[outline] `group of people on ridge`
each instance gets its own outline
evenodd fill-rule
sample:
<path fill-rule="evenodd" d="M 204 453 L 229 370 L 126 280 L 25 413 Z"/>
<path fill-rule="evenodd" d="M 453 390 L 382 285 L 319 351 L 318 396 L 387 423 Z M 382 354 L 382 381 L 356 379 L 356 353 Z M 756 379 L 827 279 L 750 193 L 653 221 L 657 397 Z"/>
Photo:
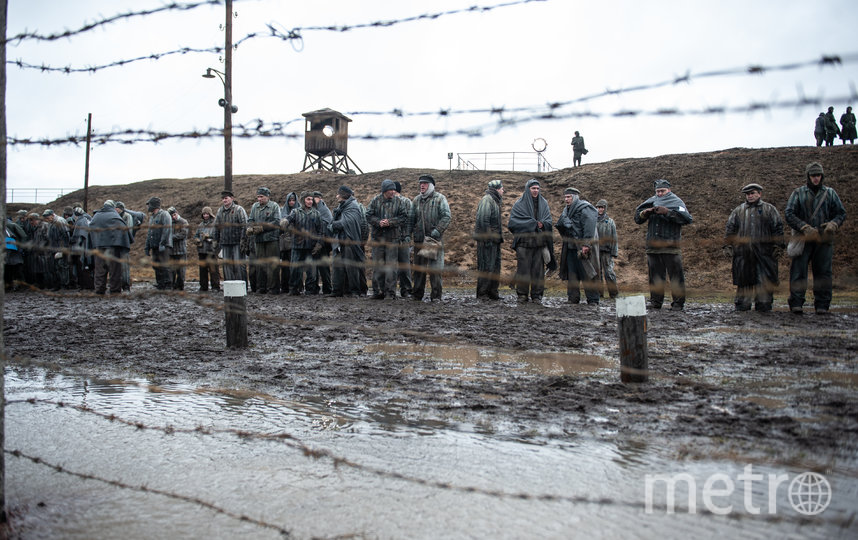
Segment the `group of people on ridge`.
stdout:
<path fill-rule="evenodd" d="M 834 107 L 830 106 L 826 112 L 820 112 L 815 122 L 814 131 L 814 135 L 817 147 L 823 146 L 833 146 L 835 137 L 839 135 L 844 145 L 848 142 L 853 145 L 855 140 L 858 136 L 858 132 L 856 132 L 856 116 L 852 111 L 852 107 L 848 106 L 845 113 L 841 115 L 839 128 L 834 113 Z"/>

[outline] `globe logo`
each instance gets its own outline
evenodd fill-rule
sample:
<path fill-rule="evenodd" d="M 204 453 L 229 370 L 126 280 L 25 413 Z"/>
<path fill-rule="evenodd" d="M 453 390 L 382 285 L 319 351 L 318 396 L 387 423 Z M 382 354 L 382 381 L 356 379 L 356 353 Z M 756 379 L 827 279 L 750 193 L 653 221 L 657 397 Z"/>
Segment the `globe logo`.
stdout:
<path fill-rule="evenodd" d="M 789 500 L 794 510 L 801 514 L 809 516 L 817 515 L 821 513 L 827 508 L 831 501 L 831 487 L 825 476 L 812 472 L 804 472 L 796 477 L 790 482 L 788 490 Z"/>

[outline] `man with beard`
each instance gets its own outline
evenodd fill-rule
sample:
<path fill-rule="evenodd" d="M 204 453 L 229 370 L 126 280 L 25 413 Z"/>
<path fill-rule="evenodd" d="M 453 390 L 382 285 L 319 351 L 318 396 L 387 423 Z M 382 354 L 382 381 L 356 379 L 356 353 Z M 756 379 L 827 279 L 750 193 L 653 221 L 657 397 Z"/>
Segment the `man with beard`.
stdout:
<path fill-rule="evenodd" d="M 802 314 L 807 286 L 808 263 L 813 271 L 813 288 L 815 312 L 820 315 L 828 313 L 832 296 L 833 278 L 832 267 L 834 236 L 846 218 L 845 209 L 837 194 L 832 188 L 823 185 L 824 173 L 821 164 L 815 162 L 806 166 L 806 185 L 795 189 L 788 200 L 784 214 L 787 223 L 796 234 L 800 233 L 804 241 L 804 250 L 792 259 L 790 270 L 790 294 L 788 302 L 792 313 Z"/>
<path fill-rule="evenodd" d="M 214 240 L 221 249 L 223 262 L 223 280 L 236 280 L 247 281 L 247 272 L 245 260 L 246 254 L 242 249 L 242 244 L 246 243 L 246 232 L 247 214 L 243 207 L 234 202 L 234 192 L 226 190 L 222 192 L 222 205 L 217 212 L 215 222 L 215 236 Z"/>
<path fill-rule="evenodd" d="M 364 264 L 365 256 L 361 243 L 361 233 L 363 217 L 360 207 L 353 195 L 353 191 L 348 186 L 342 185 L 337 192 L 338 205 L 334 210 L 332 216 L 333 220 L 328 227 L 328 235 L 336 239 L 333 249 L 334 257 L 331 297 L 360 296 L 364 294 L 360 281 L 360 269 Z"/>
<path fill-rule="evenodd" d="M 92 243 L 99 252 L 95 257 L 94 283 L 95 293 L 102 295 L 109 289 L 111 294 L 122 294 L 122 263 L 125 259 L 131 245 L 131 233 L 124 220 L 117 211 L 115 204 L 112 200 L 107 200 L 99 211 L 95 213 L 90 223 Z"/>
<path fill-rule="evenodd" d="M 599 259 L 598 237 L 596 230 L 598 213 L 593 205 L 580 199 L 580 193 L 577 188 L 569 187 L 563 192 L 566 206 L 558 219 L 557 228 L 563 240 L 561 252 L 559 278 L 567 281 L 567 297 L 570 304 L 580 304 L 580 290 L 583 285 L 587 304 L 598 305 L 600 296 L 597 286 Z"/>
<path fill-rule="evenodd" d="M 415 246 L 424 246 L 433 242 L 432 250 L 435 256 L 429 256 L 424 249 L 415 249 L 414 260 L 412 296 L 414 300 L 421 301 L 425 291 L 428 272 L 431 288 L 430 300 L 442 300 L 442 273 L 444 265 L 443 235 L 451 222 L 451 214 L 448 202 L 444 195 L 435 190 L 435 181 L 431 175 L 423 174 L 418 179 L 420 193 L 412 200 L 408 228 L 411 232 Z"/>
<path fill-rule="evenodd" d="M 475 218 L 474 235 L 477 245 L 477 268 L 478 274 L 476 295 L 478 300 L 500 300 L 498 290 L 501 265 L 501 245 L 503 241 L 501 215 L 502 197 L 504 190 L 501 180 L 496 179 L 489 182 L 485 194 L 478 205 Z"/>
<path fill-rule="evenodd" d="M 692 223 L 693 219 L 682 200 L 672 192 L 670 183 L 665 179 L 659 179 L 654 182 L 655 194 L 637 207 L 634 216 L 635 223 L 639 224 L 648 223 L 646 238 L 646 250 L 651 298 L 649 308 L 654 309 L 661 309 L 664 300 L 665 282 L 669 276 L 672 297 L 671 310 L 683 311 L 686 298 L 685 280 L 681 252 L 681 228 L 685 225 Z"/>
<path fill-rule="evenodd" d="M 199 291 L 204 292 L 209 290 L 209 282 L 211 285 L 211 290 L 216 291 L 220 291 L 219 274 L 217 263 L 217 256 L 218 246 L 214 240 L 215 232 L 215 218 L 210 207 L 207 206 L 202 209 L 201 213 L 202 221 L 198 226 L 194 238 L 194 242 L 197 247 L 198 255 L 199 277 Z"/>
<path fill-rule="evenodd" d="M 540 193 L 540 182 L 534 178 L 526 183 L 523 194 L 513 205 L 507 227 L 514 236 L 512 247 L 516 251 L 517 268 L 515 278 L 518 303 L 527 303 L 529 298 L 536 304 L 541 304 L 545 285 L 544 278 L 546 264 L 550 271 L 557 267 L 553 252 L 553 223 L 548 203 Z"/>
<path fill-rule="evenodd" d="M 735 311 L 749 311 L 755 302 L 757 311 L 768 312 L 772 310 L 773 292 L 779 282 L 778 275 L 778 260 L 783 249 L 783 238 L 784 226 L 779 212 L 774 206 L 761 200 L 762 187 L 752 182 L 741 189 L 746 201 L 732 211 L 727 221 L 725 235 L 726 243 L 725 252 L 732 260 L 733 284 L 737 286 L 735 301 Z"/>

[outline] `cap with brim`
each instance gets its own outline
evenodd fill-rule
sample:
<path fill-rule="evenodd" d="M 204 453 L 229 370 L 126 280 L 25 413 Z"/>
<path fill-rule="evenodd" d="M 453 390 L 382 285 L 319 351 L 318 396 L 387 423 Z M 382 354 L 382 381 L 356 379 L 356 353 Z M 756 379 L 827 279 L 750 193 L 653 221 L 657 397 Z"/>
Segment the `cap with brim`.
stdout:
<path fill-rule="evenodd" d="M 435 186 L 435 182 L 434 178 L 430 175 L 426 174 L 423 175 L 421 175 L 418 179 L 418 183 L 421 183 L 425 182 L 430 183 Z"/>
<path fill-rule="evenodd" d="M 234 198 L 235 196 L 233 192 L 228 190 L 225 190 L 221 192 L 221 197 L 229 197 Z"/>
<path fill-rule="evenodd" d="M 488 183 L 488 187 L 494 189 L 499 189 L 503 187 L 502 185 L 502 181 L 498 179 L 494 179 L 496 180 L 492 180 Z"/>
<path fill-rule="evenodd" d="M 670 188 L 671 186 L 670 182 L 668 180 L 664 179 L 658 179 L 654 181 L 654 189 Z"/>
<path fill-rule="evenodd" d="M 259 187 L 257 191 L 257 195 L 261 195 L 263 196 L 270 197 L 271 193 L 269 188 L 265 187 Z"/>
<path fill-rule="evenodd" d="M 576 188 L 572 187 L 569 187 L 564 190 L 564 195 L 567 194 L 580 195 L 580 191 Z"/>
<path fill-rule="evenodd" d="M 751 192 L 756 191 L 762 192 L 763 188 L 758 184 L 754 183 L 750 183 L 742 188 L 741 191 L 743 193 L 747 193 Z"/>
<path fill-rule="evenodd" d="M 54 211 L 51 209 L 47 209 L 43 211 L 42 216 L 44 217 L 52 215 L 54 215 Z"/>

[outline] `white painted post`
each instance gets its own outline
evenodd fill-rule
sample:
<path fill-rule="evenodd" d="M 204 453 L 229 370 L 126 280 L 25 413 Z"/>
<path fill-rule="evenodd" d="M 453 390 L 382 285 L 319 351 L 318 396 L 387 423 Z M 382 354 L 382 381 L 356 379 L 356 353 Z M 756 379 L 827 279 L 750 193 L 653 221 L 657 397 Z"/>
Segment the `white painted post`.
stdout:
<path fill-rule="evenodd" d="M 227 280 L 222 283 L 224 295 L 224 308 L 226 328 L 226 343 L 228 348 L 247 348 L 248 344 L 247 331 L 246 292 L 246 282 L 242 280 Z"/>
<path fill-rule="evenodd" d="M 618 297 L 616 301 L 621 369 L 621 381 L 624 383 L 648 381 L 648 363 L 646 315 L 646 307 L 645 296 Z"/>

